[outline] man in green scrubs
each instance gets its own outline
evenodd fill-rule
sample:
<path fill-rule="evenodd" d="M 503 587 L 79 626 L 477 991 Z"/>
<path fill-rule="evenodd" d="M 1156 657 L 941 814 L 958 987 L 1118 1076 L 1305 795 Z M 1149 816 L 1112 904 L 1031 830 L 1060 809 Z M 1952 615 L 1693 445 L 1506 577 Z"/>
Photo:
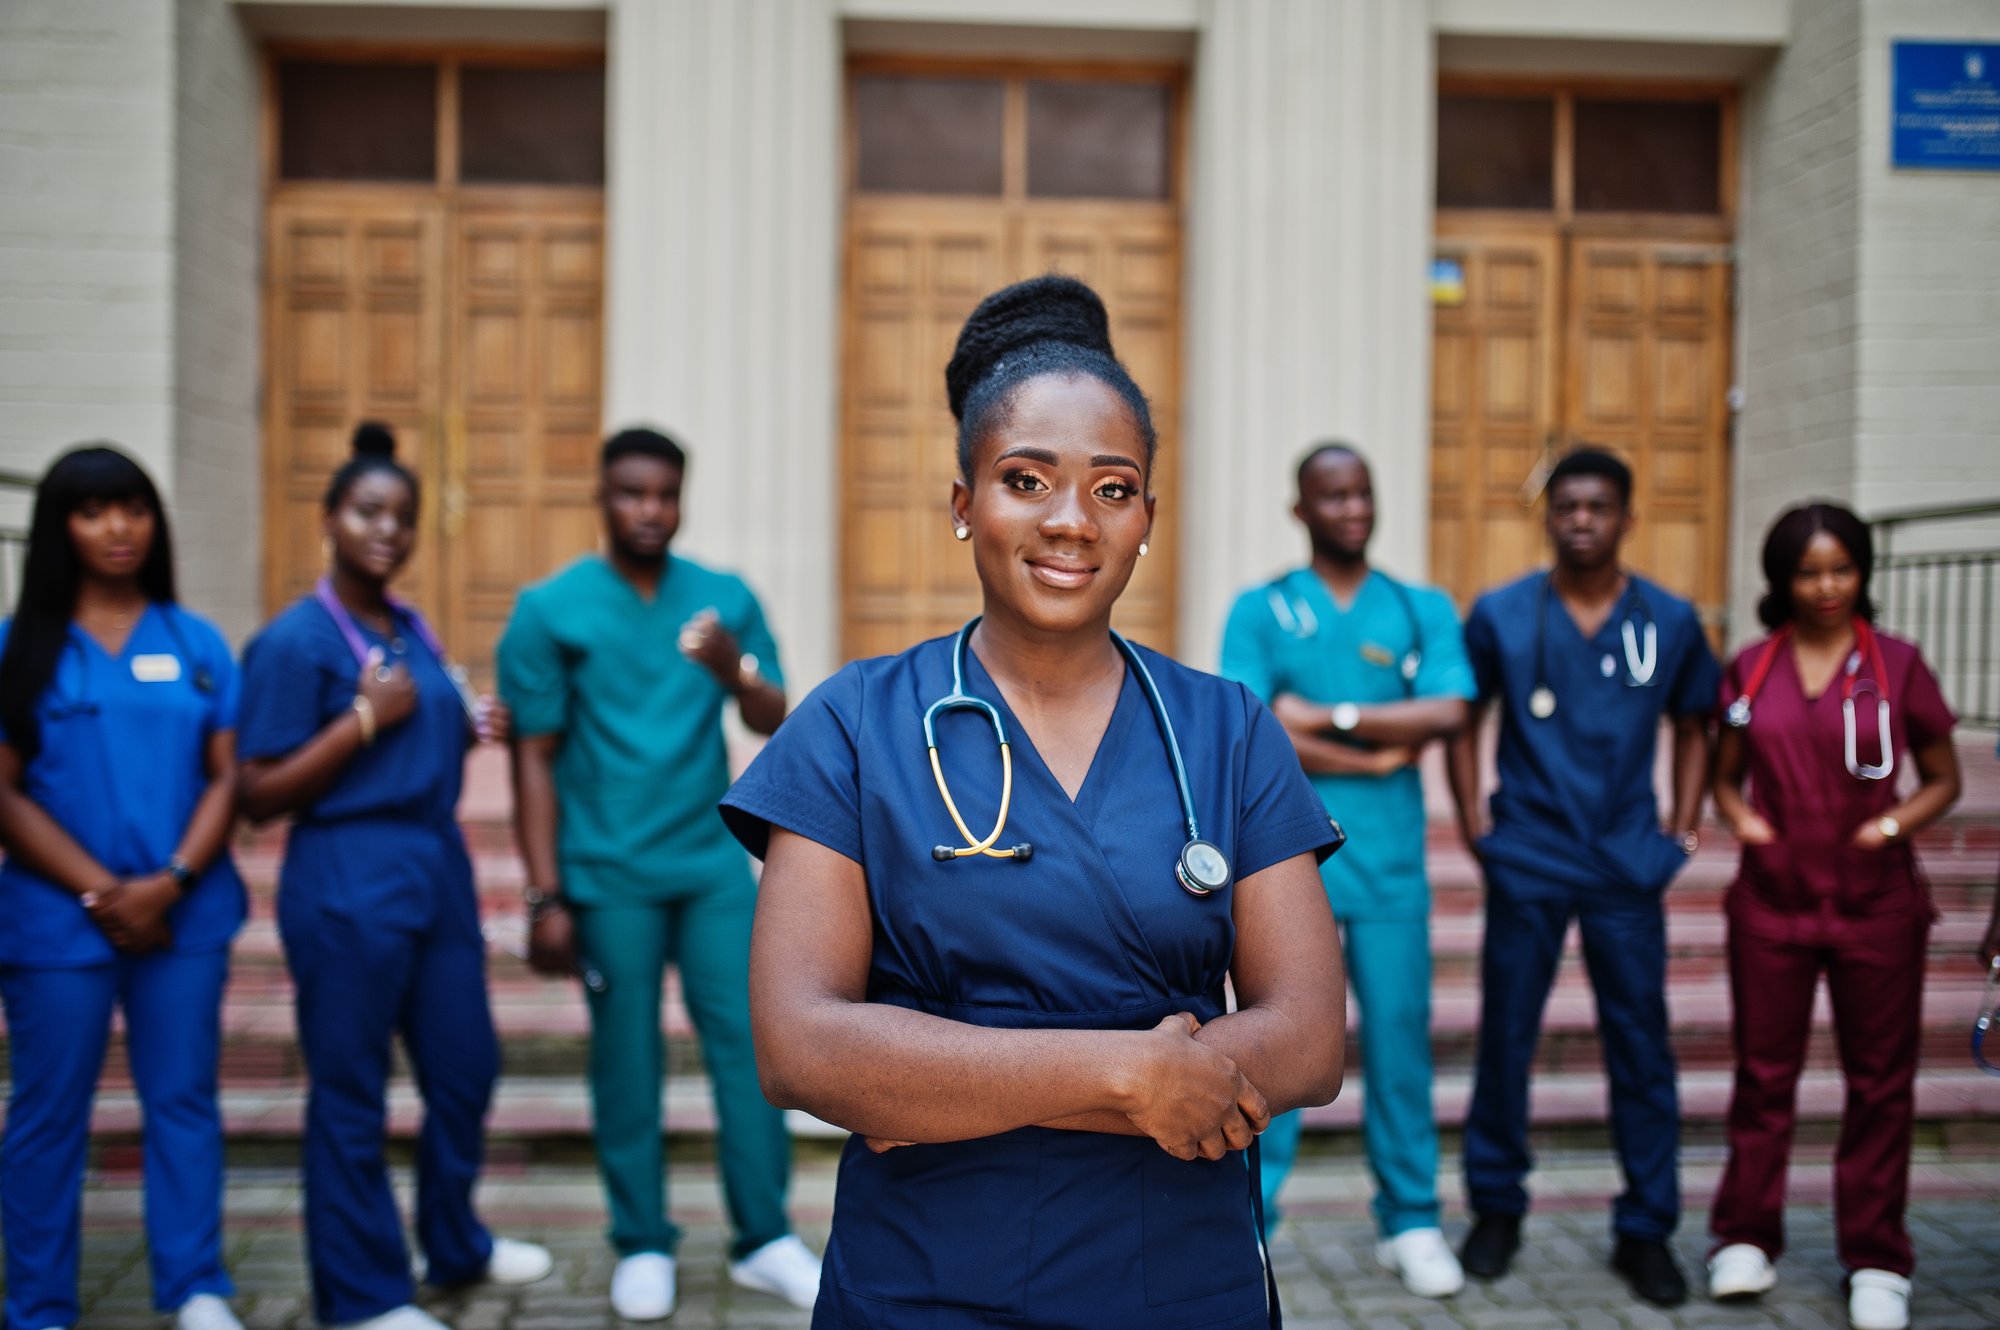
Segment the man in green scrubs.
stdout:
<path fill-rule="evenodd" d="M 1377 1190 L 1378 1260 L 1421 1296 L 1446 1297 L 1462 1288 L 1463 1273 L 1440 1231 L 1429 1024 L 1431 968 L 1424 798 L 1415 759 L 1424 745 L 1463 726 L 1476 687 L 1452 603 L 1435 589 L 1405 585 L 1370 567 L 1365 551 L 1376 522 L 1372 480 L 1366 461 L 1347 444 L 1314 447 L 1299 464 L 1296 516 L 1311 538 L 1312 563 L 1239 596 L 1224 627 L 1221 672 L 1257 692 L 1284 725 L 1327 809 L 1351 832 L 1347 846 L 1320 869 L 1333 909 L 1343 928 L 1347 970 L 1359 1010 L 1364 1078 L 1363 1137 Z M 1300 1143 L 1299 1114 L 1274 1119 L 1261 1144 L 1267 1226 L 1277 1223 L 1276 1197 Z"/>
<path fill-rule="evenodd" d="M 522 591 L 497 651 L 500 689 L 514 716 L 515 827 L 529 875 L 530 959 L 544 973 L 587 975 L 591 1024 L 590 1075 L 599 1161 L 611 1215 L 610 1239 L 621 1258 L 611 1282 L 612 1307 L 627 1320 L 660 1319 L 674 1309 L 679 1231 L 667 1218 L 662 1109 L 664 1062 L 661 1013 L 665 965 L 678 966 L 685 1002 L 699 1035 L 720 1121 L 720 1169 L 735 1237 L 730 1271 L 735 1281 L 810 1308 L 818 1290 L 819 1262 L 792 1233 L 784 1206 L 792 1153 L 782 1116 L 761 1093 L 751 1040 L 746 974 L 756 889 L 747 858 L 722 823 L 716 807 L 730 780 L 721 713 L 731 701 L 750 730 L 769 735 L 785 716 L 777 650 L 755 596 L 739 578 L 667 553 L 679 525 L 685 452 L 656 430 L 631 429 L 604 444 L 598 497 L 609 547 Z"/>

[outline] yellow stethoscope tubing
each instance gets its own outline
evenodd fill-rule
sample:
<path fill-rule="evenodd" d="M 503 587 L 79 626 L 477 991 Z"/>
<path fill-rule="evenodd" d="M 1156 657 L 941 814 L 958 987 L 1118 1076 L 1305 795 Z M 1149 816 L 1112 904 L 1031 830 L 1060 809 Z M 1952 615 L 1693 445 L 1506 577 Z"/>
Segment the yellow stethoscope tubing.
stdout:
<path fill-rule="evenodd" d="M 938 847 L 939 851 L 949 851 L 950 858 L 962 858 L 980 855 L 997 858 L 1016 857 L 1016 849 L 997 850 L 992 848 L 1004 832 L 1011 805 L 1012 775 L 1011 748 L 996 708 L 984 700 L 955 691 L 950 695 L 939 699 L 927 709 L 924 719 L 925 738 L 935 783 L 950 816 L 967 845 L 960 847 Z M 957 808 L 943 772 L 935 732 L 935 717 L 950 711 L 963 709 L 976 710 L 985 715 L 993 725 L 998 742 L 1002 765 L 1003 783 L 998 812 L 993 828 L 984 838 L 976 837 Z"/>

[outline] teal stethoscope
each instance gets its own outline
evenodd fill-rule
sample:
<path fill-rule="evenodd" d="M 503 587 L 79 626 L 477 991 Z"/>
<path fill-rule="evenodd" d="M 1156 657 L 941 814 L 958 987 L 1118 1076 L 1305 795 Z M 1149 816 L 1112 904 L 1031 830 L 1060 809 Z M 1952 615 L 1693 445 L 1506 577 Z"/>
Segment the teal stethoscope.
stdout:
<path fill-rule="evenodd" d="M 1654 681 L 1658 662 L 1658 636 L 1656 624 L 1634 579 L 1628 576 L 1616 613 L 1621 617 L 1620 627 L 1627 687 L 1650 687 Z M 1557 695 L 1550 685 L 1546 662 L 1549 608 L 1552 597 L 1552 575 L 1543 575 L 1538 608 L 1534 686 L 1528 697 L 1528 712 L 1537 720 L 1548 720 L 1557 710 Z M 1609 653 L 1602 660 L 1602 673 L 1608 678 L 1617 672 L 1617 663 Z"/>
<path fill-rule="evenodd" d="M 965 844 L 957 847 L 941 844 L 933 847 L 932 858 L 941 863 L 980 856 L 1027 862 L 1033 855 L 1033 846 L 1025 841 L 1000 850 L 995 848 L 1003 833 L 1010 808 L 1013 778 L 1010 745 L 999 711 L 992 703 L 965 692 L 965 665 L 970 634 L 981 620 L 977 616 L 963 625 L 954 642 L 952 692 L 932 703 L 923 716 L 924 735 L 934 779 L 946 807 Z M 935 727 L 937 717 L 956 710 L 976 710 L 990 721 L 999 746 L 1002 764 L 1002 791 L 998 815 L 990 833 L 976 838 L 955 804 L 943 773 Z M 1192 896 L 1205 897 L 1229 887 L 1232 877 L 1230 862 L 1219 847 L 1201 837 L 1186 770 L 1172 723 L 1151 672 L 1128 642 L 1114 630 L 1110 636 L 1147 695 L 1173 770 L 1188 838 L 1175 865 L 1176 880 Z"/>
<path fill-rule="evenodd" d="M 1396 664 L 1406 696 L 1415 696 L 1415 682 L 1420 671 L 1423 657 L 1424 635 L 1408 588 L 1395 579 L 1378 571 L 1373 573 L 1391 588 L 1407 622 L 1412 645 Z M 1299 640 L 1313 640 L 1319 633 L 1319 620 L 1305 597 L 1288 597 L 1280 583 L 1272 583 L 1266 590 L 1267 601 L 1280 630 Z"/>

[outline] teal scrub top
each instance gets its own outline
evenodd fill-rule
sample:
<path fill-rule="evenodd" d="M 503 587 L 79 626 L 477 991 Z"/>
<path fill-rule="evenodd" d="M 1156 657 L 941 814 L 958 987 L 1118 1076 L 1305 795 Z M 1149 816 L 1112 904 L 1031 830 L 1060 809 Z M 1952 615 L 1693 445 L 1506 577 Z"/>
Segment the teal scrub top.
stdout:
<path fill-rule="evenodd" d="M 675 555 L 649 603 L 601 557 L 592 554 L 522 592 L 497 649 L 499 686 L 519 736 L 561 735 L 555 770 L 559 815 L 558 854 L 565 894 L 585 907 L 642 904 L 725 890 L 754 891 L 746 856 L 725 828 L 716 807 L 731 783 L 721 713 L 732 697 L 710 671 L 682 655 L 676 642 L 682 625 L 702 610 L 713 610 L 769 682 L 783 683 L 776 646 L 754 594 L 741 579 Z"/>
<path fill-rule="evenodd" d="M 1379 571 L 1370 572 L 1347 609 L 1341 609 L 1322 580 L 1308 566 L 1240 594 L 1224 627 L 1220 673 L 1242 683 L 1267 703 L 1284 692 L 1327 706 L 1347 700 L 1364 706 L 1420 697 L 1475 698 L 1478 689 L 1450 598 L 1435 589 L 1397 583 Z M 1426 816 L 1420 775 L 1413 765 L 1384 777 L 1322 773 L 1309 778 L 1325 806 L 1350 835 L 1345 848 L 1320 868 L 1336 917 L 1383 921 L 1427 916 L 1430 898 L 1424 857 Z M 1405 681 L 1401 664 L 1413 649 L 1421 652 L 1415 679 Z"/>

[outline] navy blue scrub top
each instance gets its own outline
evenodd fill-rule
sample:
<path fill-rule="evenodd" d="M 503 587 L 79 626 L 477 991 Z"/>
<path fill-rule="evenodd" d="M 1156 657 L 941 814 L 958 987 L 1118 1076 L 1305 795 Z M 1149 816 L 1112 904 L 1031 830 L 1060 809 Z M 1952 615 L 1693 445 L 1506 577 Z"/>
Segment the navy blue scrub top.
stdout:
<path fill-rule="evenodd" d="M 236 724 L 238 679 L 230 648 L 211 623 L 177 606 L 153 603 L 144 610 L 119 655 L 111 656 L 91 635 L 72 625 L 53 680 L 38 704 L 41 750 L 24 769 L 23 791 L 103 867 L 122 878 L 153 874 L 167 866 L 209 782 L 204 751 L 211 736 Z M 0 868 L 0 964 L 55 969 L 107 964 L 118 954 L 73 893 L 9 858 Z M 176 953 L 193 953 L 226 947 L 245 918 L 247 898 L 240 876 L 226 850 L 167 913 Z M 214 686 L 204 693 L 194 681 L 204 671 Z M 7 626 L 0 626 L 0 650 L 4 648 Z"/>
<path fill-rule="evenodd" d="M 1639 608 L 1623 599 L 1593 638 L 1586 640 L 1552 588 L 1542 603 L 1549 574 L 1537 571 L 1478 598 L 1465 624 L 1465 641 L 1482 700 L 1499 703 L 1498 787 L 1491 799 L 1493 830 L 1481 845 L 1482 854 L 1530 874 L 1576 886 L 1616 883 L 1643 890 L 1661 889 L 1687 861 L 1681 845 L 1661 829 L 1653 778 L 1660 719 L 1709 713 L 1721 674 L 1692 605 L 1643 578 L 1630 577 Z M 1633 687 L 1620 626 L 1630 617 L 1642 648 L 1647 617 L 1657 625 L 1657 656 L 1650 684 Z M 1528 708 L 1536 686 L 1538 636 L 1546 632 L 1541 658 L 1558 705 L 1553 716 L 1537 720 Z"/>
<path fill-rule="evenodd" d="M 1178 887 L 1173 868 L 1187 837 L 1166 748 L 1140 683 L 1129 673 L 1089 773 L 1073 804 L 973 653 L 968 656 L 966 690 L 999 706 L 1014 750 L 1014 802 L 1002 843 L 1032 842 L 1033 860 L 932 860 L 933 845 L 960 842 L 932 778 L 920 722 L 929 703 L 951 690 L 951 637 L 890 657 L 851 664 L 810 695 L 724 798 L 722 816 L 747 849 L 762 857 L 772 825 L 790 829 L 863 866 L 875 925 L 867 998 L 991 1028 L 1143 1029 L 1182 1009 L 1205 1021 L 1225 1012 L 1224 981 L 1233 955 L 1232 888 L 1200 900 Z M 1217 1161 L 1176 1161 L 1149 1139 L 1027 1128 L 980 1140 L 872 1153 L 853 1137 L 843 1157 L 817 1326 L 863 1324 L 888 1330 L 1004 1324 L 1167 1330 L 1264 1325 L 1268 1314 L 1244 1154 Z M 1296 854 L 1329 852 L 1330 824 L 1280 726 L 1247 690 L 1140 648 L 1178 732 L 1203 833 L 1229 856 L 1238 882 Z M 937 724 L 941 762 L 962 813 L 983 834 L 999 805 L 1001 763 L 990 725 L 978 713 L 951 712 Z"/>
<path fill-rule="evenodd" d="M 401 724 L 381 728 L 375 743 L 358 751 L 323 796 L 296 815 L 289 838 L 281 886 L 343 916 L 366 916 L 384 927 L 421 928 L 433 921 L 440 892 L 470 893 L 470 876 L 455 816 L 471 732 L 453 681 L 409 624 L 399 616 L 395 631 L 386 635 L 356 622 L 364 641 L 411 670 L 417 689 L 417 709 Z M 299 747 L 352 707 L 362 666 L 324 606 L 309 595 L 286 609 L 249 643 L 244 652 L 242 705 L 237 737 L 242 761 L 277 759 Z"/>

